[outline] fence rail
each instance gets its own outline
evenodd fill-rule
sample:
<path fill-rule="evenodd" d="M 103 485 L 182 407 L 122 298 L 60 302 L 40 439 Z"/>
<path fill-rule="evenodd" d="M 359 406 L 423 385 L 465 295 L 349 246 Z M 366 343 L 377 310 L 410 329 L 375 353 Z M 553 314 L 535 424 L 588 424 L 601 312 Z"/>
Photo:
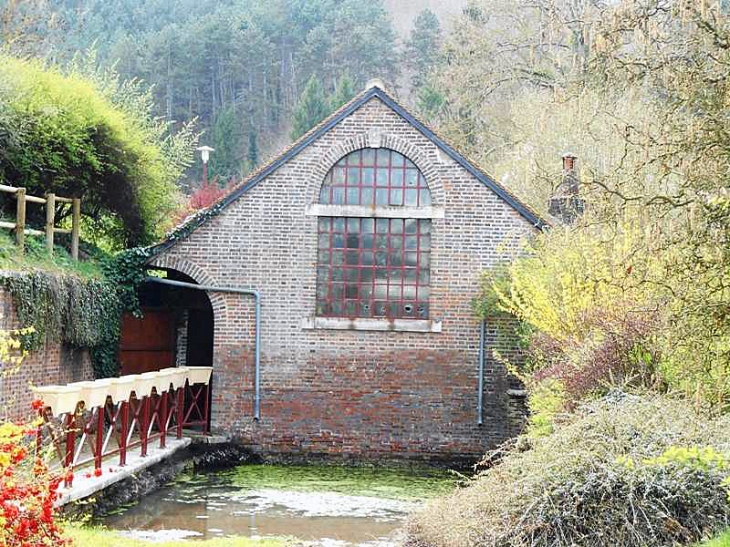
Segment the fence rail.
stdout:
<path fill-rule="evenodd" d="M 57 196 L 51 192 L 44 198 L 26 194 L 26 188 L 9 186 L 0 184 L 0 192 L 14 195 L 16 199 L 16 223 L 0 221 L 0 228 L 15 230 L 16 243 L 21 253 L 24 251 L 25 235 L 45 235 L 48 252 L 52 255 L 54 246 L 54 235 L 58 233 L 71 235 L 71 255 L 74 260 L 78 260 L 80 228 L 80 208 L 81 202 L 79 198 L 69 198 Z M 46 218 L 45 231 L 26 228 L 26 207 L 27 203 L 46 205 Z M 55 226 L 56 218 L 56 203 L 71 204 L 72 214 L 72 226 L 70 230 Z"/>

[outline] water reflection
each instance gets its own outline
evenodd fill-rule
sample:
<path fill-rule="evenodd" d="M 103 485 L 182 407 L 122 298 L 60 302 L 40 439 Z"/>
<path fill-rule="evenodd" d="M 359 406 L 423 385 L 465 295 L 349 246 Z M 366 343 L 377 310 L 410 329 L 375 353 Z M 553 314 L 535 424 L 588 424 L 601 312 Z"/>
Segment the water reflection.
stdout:
<path fill-rule="evenodd" d="M 141 503 L 102 520 L 110 528 L 129 532 L 133 536 L 148 539 L 204 539 L 234 535 L 253 537 L 288 536 L 306 540 L 327 540 L 355 544 L 387 541 L 401 525 L 405 517 L 422 503 L 423 499 L 408 498 L 414 491 L 422 495 L 432 490 L 442 490 L 448 479 L 404 474 L 401 480 L 390 471 L 383 477 L 372 471 L 363 481 L 357 471 L 349 473 L 340 469 L 331 471 L 279 468 L 264 466 L 249 466 L 230 472 L 191 476 L 147 496 Z"/>

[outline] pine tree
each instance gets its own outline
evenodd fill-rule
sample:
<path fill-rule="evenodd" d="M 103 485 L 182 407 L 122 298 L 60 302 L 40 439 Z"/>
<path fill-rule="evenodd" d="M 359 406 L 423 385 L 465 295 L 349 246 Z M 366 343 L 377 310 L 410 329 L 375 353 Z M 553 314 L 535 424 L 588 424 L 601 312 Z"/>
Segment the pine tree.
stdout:
<path fill-rule="evenodd" d="M 443 112 L 445 104 L 445 97 L 438 89 L 426 82 L 417 92 L 417 109 L 422 118 L 428 122 L 434 124 L 439 121 L 439 117 Z"/>
<path fill-rule="evenodd" d="M 235 114 L 231 106 L 219 112 L 216 117 L 212 132 L 212 146 L 216 151 L 211 155 L 210 166 L 210 173 L 211 177 L 217 175 L 224 179 L 227 179 L 236 174 L 238 164 L 236 150 L 236 143 L 238 142 L 235 129 L 236 125 Z"/>
<path fill-rule="evenodd" d="M 437 64 L 441 40 L 441 31 L 438 18 L 430 9 L 425 9 L 417 16 L 409 39 L 406 44 L 404 64 L 413 72 L 411 82 L 414 90 L 418 90 L 426 81 L 428 75 Z"/>
<path fill-rule="evenodd" d="M 340 78 L 337 84 L 337 86 L 334 92 L 330 97 L 330 106 L 332 111 L 335 111 L 348 102 L 355 96 L 355 91 L 354 84 L 350 77 L 348 72 L 345 72 Z"/>
<path fill-rule="evenodd" d="M 293 113 L 293 126 L 291 135 L 292 139 L 296 140 L 325 118 L 330 113 L 330 109 L 323 86 L 316 76 L 312 75 L 300 97 Z"/>
<path fill-rule="evenodd" d="M 248 144 L 247 159 L 248 167 L 249 171 L 253 171 L 258 164 L 259 160 L 258 137 L 256 132 L 252 126 L 249 132 Z"/>

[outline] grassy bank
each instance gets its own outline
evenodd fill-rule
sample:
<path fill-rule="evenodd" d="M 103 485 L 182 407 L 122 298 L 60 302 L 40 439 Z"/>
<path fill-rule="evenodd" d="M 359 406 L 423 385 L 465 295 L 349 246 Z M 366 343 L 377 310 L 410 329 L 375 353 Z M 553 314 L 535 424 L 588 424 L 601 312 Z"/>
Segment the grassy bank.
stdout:
<path fill-rule="evenodd" d="M 86 527 L 68 526 L 67 535 L 72 541 L 74 546 L 81 547 L 141 547 L 145 546 L 166 547 L 286 547 L 293 542 L 288 539 L 252 539 L 243 537 L 188 541 L 181 540 L 165 542 L 151 542 L 138 539 L 127 538 L 113 531 L 95 527 Z"/>
<path fill-rule="evenodd" d="M 703 543 L 698 547 L 730 547 L 730 529 L 726 532 L 718 537 Z"/>

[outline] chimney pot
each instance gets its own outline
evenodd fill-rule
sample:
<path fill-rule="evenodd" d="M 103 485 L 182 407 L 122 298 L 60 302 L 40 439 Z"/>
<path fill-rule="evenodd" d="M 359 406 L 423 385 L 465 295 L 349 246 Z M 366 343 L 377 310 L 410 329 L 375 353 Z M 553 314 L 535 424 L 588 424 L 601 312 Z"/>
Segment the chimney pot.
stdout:
<path fill-rule="evenodd" d="M 573 171 L 575 168 L 575 164 L 577 157 L 572 154 L 564 154 L 562 160 L 563 158 L 563 169 L 566 171 Z"/>

